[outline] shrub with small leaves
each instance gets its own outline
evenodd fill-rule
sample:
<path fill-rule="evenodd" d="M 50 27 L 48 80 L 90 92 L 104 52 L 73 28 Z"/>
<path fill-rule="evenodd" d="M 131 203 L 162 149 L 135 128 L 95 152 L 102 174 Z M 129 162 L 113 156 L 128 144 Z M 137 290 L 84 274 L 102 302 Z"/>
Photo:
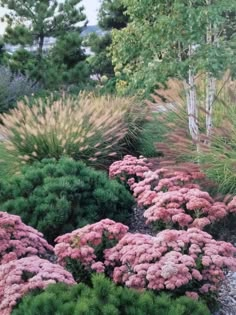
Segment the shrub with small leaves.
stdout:
<path fill-rule="evenodd" d="M 10 315 L 13 307 L 17 304 L 18 300 L 22 298 L 26 294 L 31 291 L 35 289 L 42 289 L 46 287 L 50 284 L 58 282 L 63 282 L 69 284 L 74 284 L 75 282 L 72 276 L 69 272 L 65 270 L 59 265 L 50 263 L 49 261 L 40 258 L 36 256 L 29 257 L 23 258 L 9 262 L 0 266 L 0 311 L 1 315 Z"/>
<path fill-rule="evenodd" d="M 54 284 L 49 286 L 42 292 L 33 292 L 22 299 L 12 313 L 12 315 L 35 315 L 42 314 L 43 309 L 43 315 L 61 314 L 66 315 L 138 315 L 209 315 L 210 313 L 207 307 L 201 302 L 193 300 L 187 297 L 173 298 L 165 294 L 157 296 L 150 292 L 138 292 L 134 290 L 117 286 L 102 275 L 94 275 L 92 279 L 92 287 L 89 287 L 82 283 L 77 285 L 69 286 L 65 284 Z"/>
<path fill-rule="evenodd" d="M 133 198 L 129 192 L 120 184 L 115 180 L 110 180 L 104 171 L 96 171 L 82 163 L 67 158 L 63 158 L 58 161 L 51 159 L 35 163 L 31 166 L 25 167 L 21 175 L 12 177 L 9 182 L 1 181 L 0 186 L 1 190 L 0 199 L 1 208 L 10 213 L 20 215 L 23 221 L 27 224 L 36 228 L 43 233 L 47 240 L 51 242 L 58 236 L 90 223 L 93 223 L 104 218 L 108 218 L 123 222 L 128 222 L 132 210 Z"/>
<path fill-rule="evenodd" d="M 48 254 L 53 254 L 53 247 L 49 245 L 43 237 L 43 235 L 33 228 L 24 224 L 19 216 L 9 214 L 5 212 L 0 212 L 0 265 L 8 262 L 14 260 L 25 257 L 32 256 L 36 255 L 42 257 L 48 256 Z"/>

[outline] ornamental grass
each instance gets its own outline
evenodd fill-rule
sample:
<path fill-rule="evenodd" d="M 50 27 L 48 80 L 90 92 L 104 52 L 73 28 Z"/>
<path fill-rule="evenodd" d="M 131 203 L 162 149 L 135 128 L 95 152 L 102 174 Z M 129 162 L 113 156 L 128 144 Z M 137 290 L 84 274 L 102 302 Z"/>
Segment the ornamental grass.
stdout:
<path fill-rule="evenodd" d="M 41 160 L 45 158 L 54 158 L 58 159 L 65 155 L 80 160 L 94 164 L 102 164 L 110 158 L 118 153 L 120 154 L 127 144 L 138 135 L 142 121 L 145 119 L 146 109 L 141 111 L 141 105 L 137 104 L 133 98 L 122 98 L 105 96 L 99 97 L 92 95 L 80 94 L 77 98 L 70 96 L 62 96 L 57 102 L 50 97 L 43 99 L 35 99 L 35 103 L 31 106 L 26 102 L 19 102 L 16 108 L 7 113 L 0 115 L 0 119 L 2 123 L 0 127 L 0 133 L 4 140 L 4 148 L 9 155 L 15 157 L 12 168 L 17 168 L 21 164 L 31 163 L 36 160 Z"/>

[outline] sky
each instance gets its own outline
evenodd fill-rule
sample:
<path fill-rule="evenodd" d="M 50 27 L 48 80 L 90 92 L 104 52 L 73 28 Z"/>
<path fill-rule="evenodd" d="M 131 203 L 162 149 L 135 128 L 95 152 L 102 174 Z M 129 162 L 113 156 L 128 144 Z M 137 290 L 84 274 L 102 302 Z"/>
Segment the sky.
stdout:
<path fill-rule="evenodd" d="M 89 22 L 88 25 L 96 25 L 97 23 L 97 15 L 101 0 L 82 0 L 82 2 L 81 2 L 84 6 L 86 15 Z M 3 24 L 0 20 L 0 34 L 3 34 L 5 26 L 4 23 Z M 6 11 L 5 9 L 1 8 L 0 9 L 0 17 L 2 17 Z"/>
<path fill-rule="evenodd" d="M 97 16 L 98 10 L 100 6 L 100 0 L 83 0 L 82 2 L 85 8 L 86 14 L 89 21 L 88 25 L 96 25 L 97 23 Z"/>

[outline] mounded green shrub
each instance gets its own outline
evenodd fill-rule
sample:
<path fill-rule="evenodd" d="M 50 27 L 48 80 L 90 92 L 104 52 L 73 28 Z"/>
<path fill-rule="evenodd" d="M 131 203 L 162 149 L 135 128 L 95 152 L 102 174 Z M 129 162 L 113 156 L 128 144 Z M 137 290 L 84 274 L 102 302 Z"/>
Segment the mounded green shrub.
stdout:
<path fill-rule="evenodd" d="M 208 308 L 202 303 L 186 297 L 182 297 L 175 299 L 165 294 L 157 296 L 150 292 L 138 292 L 128 288 L 118 287 L 113 283 L 102 275 L 95 275 L 92 280 L 92 288 L 82 283 L 73 286 L 69 286 L 64 284 L 57 284 L 51 285 L 43 292 L 36 291 L 24 297 L 12 313 L 12 315 L 60 315 L 147 315 L 206 315 L 210 314 Z"/>
<path fill-rule="evenodd" d="M 1 209 L 10 213 L 20 215 L 24 223 L 34 227 L 43 233 L 48 241 L 52 242 L 57 236 L 83 226 L 89 223 L 93 223 L 105 218 L 109 218 L 122 223 L 127 223 L 132 208 L 133 198 L 129 192 L 120 184 L 115 180 L 110 180 L 105 172 L 95 170 L 87 166 L 82 162 L 78 162 L 67 158 L 63 158 L 58 161 L 51 159 L 46 159 L 41 162 L 37 162 L 32 165 L 24 168 L 21 175 L 12 177 L 10 181 L 0 181 L 0 203 Z"/>

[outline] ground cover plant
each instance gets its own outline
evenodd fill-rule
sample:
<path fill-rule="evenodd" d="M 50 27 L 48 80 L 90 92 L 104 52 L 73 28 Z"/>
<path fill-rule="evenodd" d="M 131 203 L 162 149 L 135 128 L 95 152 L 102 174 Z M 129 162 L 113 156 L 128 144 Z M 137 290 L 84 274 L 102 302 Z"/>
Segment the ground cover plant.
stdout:
<path fill-rule="evenodd" d="M 37 162 L 31 166 L 25 167 L 21 175 L 12 177 L 10 181 L 1 181 L 1 186 L 0 203 L 3 209 L 9 213 L 20 215 L 24 223 L 28 224 L 36 228 L 43 233 L 47 240 L 51 242 L 59 235 L 90 223 L 92 223 L 104 218 L 110 218 L 122 222 L 128 222 L 132 208 L 133 202 L 133 197 L 124 187 L 115 180 L 109 180 L 108 176 L 102 171 L 97 171 L 87 166 L 82 162 L 75 161 L 71 159 L 65 158 L 58 161 L 51 159 Z"/>
<path fill-rule="evenodd" d="M 92 287 L 89 287 L 82 283 L 77 285 L 69 286 L 65 284 L 58 284 L 50 285 L 47 289 L 42 292 L 34 292 L 25 296 L 15 309 L 13 310 L 12 315 L 36 315 L 43 310 L 45 315 L 53 314 L 74 315 L 106 315 L 110 314 L 119 315 L 178 315 L 206 315 L 210 314 L 206 306 L 200 302 L 185 297 L 181 297 L 176 299 L 164 294 L 157 296 L 150 292 L 139 292 L 127 288 L 115 286 L 110 280 L 101 275 L 94 275 L 92 279 Z"/>

